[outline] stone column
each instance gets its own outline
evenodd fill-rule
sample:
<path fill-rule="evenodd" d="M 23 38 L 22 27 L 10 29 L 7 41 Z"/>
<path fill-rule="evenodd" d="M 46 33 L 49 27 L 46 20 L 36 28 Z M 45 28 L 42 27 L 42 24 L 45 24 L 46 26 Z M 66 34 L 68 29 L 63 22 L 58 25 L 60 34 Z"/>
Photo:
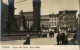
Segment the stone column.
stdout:
<path fill-rule="evenodd" d="M 8 9 L 8 23 L 7 21 L 8 26 L 9 27 L 7 27 L 9 32 L 13 31 L 14 29 L 14 0 L 8 0 L 9 4 Z"/>
<path fill-rule="evenodd" d="M 41 0 L 33 0 L 33 30 L 41 31 L 40 30 L 40 12 L 41 4 Z"/>

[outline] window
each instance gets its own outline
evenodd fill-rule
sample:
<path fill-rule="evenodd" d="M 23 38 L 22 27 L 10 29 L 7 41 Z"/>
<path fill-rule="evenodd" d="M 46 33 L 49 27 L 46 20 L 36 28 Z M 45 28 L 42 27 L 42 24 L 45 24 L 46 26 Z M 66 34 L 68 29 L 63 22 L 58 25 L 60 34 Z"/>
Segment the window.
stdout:
<path fill-rule="evenodd" d="M 56 23 L 55 21 L 55 25 L 56 27 Z"/>
<path fill-rule="evenodd" d="M 55 16 L 55 20 L 56 22 L 56 18 Z"/>
<path fill-rule="evenodd" d="M 44 25 L 44 20 L 43 23 Z"/>
<path fill-rule="evenodd" d="M 53 17 L 52 20 L 53 22 Z"/>

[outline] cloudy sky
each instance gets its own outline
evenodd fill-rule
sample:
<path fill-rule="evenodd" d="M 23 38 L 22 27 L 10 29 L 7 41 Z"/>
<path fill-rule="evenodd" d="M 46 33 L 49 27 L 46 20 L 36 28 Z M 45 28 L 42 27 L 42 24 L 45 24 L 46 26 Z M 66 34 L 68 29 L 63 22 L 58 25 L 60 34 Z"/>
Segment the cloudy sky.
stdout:
<path fill-rule="evenodd" d="M 78 0 L 41 0 L 41 14 L 45 14 L 44 15 L 48 14 L 53 13 L 57 14 L 59 11 L 64 10 L 77 10 L 77 12 L 78 10 L 77 15 L 79 11 L 79 5 Z M 23 2 L 17 3 L 15 3 L 15 8 L 18 8 L 15 10 L 15 14 L 19 14 L 20 10 L 23 10 L 25 12 L 33 11 L 33 6 L 32 1 L 34 0 L 28 0 Z M 7 0 L 3 0 L 4 3 L 5 1 L 6 5 L 8 3 Z M 15 0 L 15 2 L 21 1 L 23 0 Z"/>

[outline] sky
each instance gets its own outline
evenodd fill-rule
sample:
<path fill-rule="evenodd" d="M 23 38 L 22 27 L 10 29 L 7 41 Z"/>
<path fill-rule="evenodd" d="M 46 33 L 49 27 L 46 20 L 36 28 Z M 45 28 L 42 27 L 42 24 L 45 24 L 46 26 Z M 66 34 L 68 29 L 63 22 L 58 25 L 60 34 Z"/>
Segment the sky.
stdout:
<path fill-rule="evenodd" d="M 79 5 L 78 0 L 41 0 L 41 15 L 47 15 L 52 13 L 57 14 L 59 11 L 64 10 L 77 10 L 78 11 L 77 14 L 79 14 Z M 23 2 L 17 3 L 14 4 L 16 9 L 15 12 L 15 14 L 19 14 L 20 10 L 23 10 L 25 12 L 33 11 L 33 6 L 32 1 L 34 0 L 28 0 Z M 6 5 L 8 3 L 7 0 L 3 0 L 4 3 L 5 1 Z M 18 2 L 23 0 L 15 0 L 15 2 Z"/>

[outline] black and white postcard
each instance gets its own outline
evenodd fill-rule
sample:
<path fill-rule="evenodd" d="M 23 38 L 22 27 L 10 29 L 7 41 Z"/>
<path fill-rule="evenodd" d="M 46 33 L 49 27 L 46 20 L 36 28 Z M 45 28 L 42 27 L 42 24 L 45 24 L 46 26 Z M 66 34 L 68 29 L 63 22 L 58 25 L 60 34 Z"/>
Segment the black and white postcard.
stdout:
<path fill-rule="evenodd" d="M 57 49 L 61 48 L 61 46 L 66 49 L 68 50 L 72 50 L 68 48 L 68 46 L 75 50 L 76 47 L 76 50 L 79 50 L 80 38 L 80 1 L 78 0 L 1 0 L 1 29 L 0 33 L 1 31 L 0 45 L 13 45 L 18 46 L 16 45 L 22 46 L 26 46 L 30 47 L 28 49 L 31 47 L 31 48 L 39 48 L 43 46 L 44 48 L 47 47 L 45 50 L 47 50 L 51 48 L 54 48 L 51 50 L 55 50 L 56 47 Z M 3 46 L 3 48 L 4 48 L 9 46 Z M 13 47 L 11 48 L 15 48 L 17 47 Z M 28 48 L 26 47 L 25 47 L 23 48 Z M 43 50 L 41 49 L 40 49 L 38 50 Z M 34 46 L 32 47 L 30 46 Z M 37 45 L 39 46 L 36 46 Z M 60 48 L 57 48 L 58 47 Z"/>

